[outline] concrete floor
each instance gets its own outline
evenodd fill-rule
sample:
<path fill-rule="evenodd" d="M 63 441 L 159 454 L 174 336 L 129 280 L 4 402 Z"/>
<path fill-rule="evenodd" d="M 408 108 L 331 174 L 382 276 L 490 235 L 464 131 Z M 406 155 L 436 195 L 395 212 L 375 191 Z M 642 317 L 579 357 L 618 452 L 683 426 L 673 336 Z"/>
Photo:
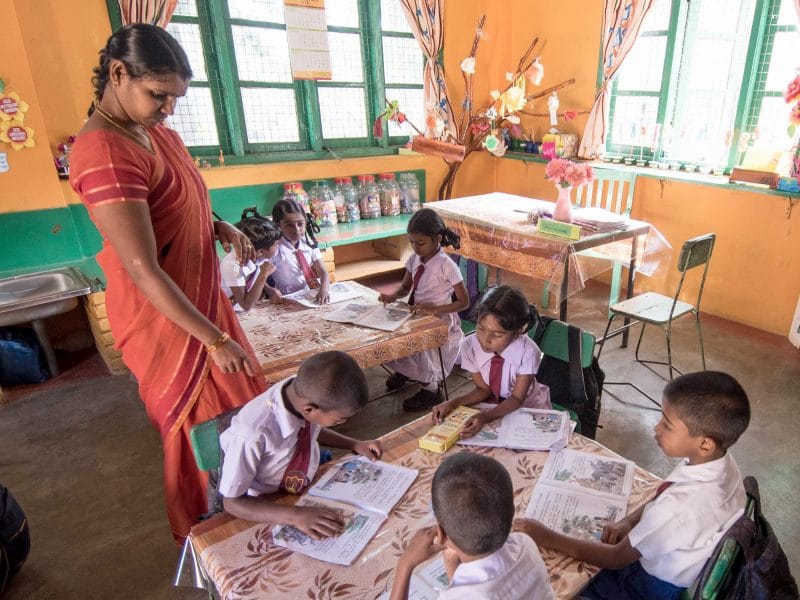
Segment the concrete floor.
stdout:
<path fill-rule="evenodd" d="M 0 480 L 9 487 L 29 516 L 32 540 L 32 555 L 5 595 L 10 599 L 76 599 L 99 598 L 196 599 L 207 597 L 202 592 L 170 586 L 179 552 L 173 545 L 163 510 L 159 437 L 147 420 L 133 383 L 126 377 L 103 377 L 39 391 L 0 407 Z M 800 354 L 783 338 L 712 317 L 703 317 L 708 368 L 727 371 L 739 379 L 751 398 L 753 417 L 750 427 L 732 451 L 743 472 L 759 478 L 766 516 L 771 520 L 795 573 L 800 575 L 800 526 L 796 517 L 796 492 L 800 487 L 800 461 L 796 452 L 800 418 Z M 598 441 L 662 477 L 669 472 L 673 464 L 661 454 L 651 435 L 659 414 L 655 406 L 629 388 L 613 386 L 605 390 Z M 356 437 L 378 436 L 418 416 L 403 413 L 400 400 L 415 391 L 411 389 L 375 402 L 339 429 Z M 615 340 L 604 351 L 601 364 L 611 380 L 632 380 L 656 396 L 665 380 L 633 361 L 633 348 L 621 349 Z M 606 287 L 592 285 L 570 301 L 570 320 L 599 334 L 605 325 L 603 311 Z M 698 347 L 690 319 L 676 323 L 676 362 L 689 370 L 700 368 Z M 664 347 L 659 330 L 645 334 L 644 350 L 660 356 Z M 384 372 L 373 368 L 368 374 L 375 395 L 382 390 Z M 451 387 L 462 381 L 451 376 Z"/>

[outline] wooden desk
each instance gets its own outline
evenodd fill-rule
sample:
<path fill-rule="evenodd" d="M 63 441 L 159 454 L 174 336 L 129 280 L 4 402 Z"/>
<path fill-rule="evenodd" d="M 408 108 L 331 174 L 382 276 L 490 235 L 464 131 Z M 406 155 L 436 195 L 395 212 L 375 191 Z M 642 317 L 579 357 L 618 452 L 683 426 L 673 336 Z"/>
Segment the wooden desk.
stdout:
<path fill-rule="evenodd" d="M 384 460 L 420 470 L 417 479 L 355 562 L 349 568 L 319 561 L 273 545 L 270 524 L 247 522 L 223 513 L 197 525 L 191 531 L 175 582 L 191 582 L 199 587 L 213 585 L 222 597 L 242 600 L 294 598 L 374 600 L 391 587 L 396 563 L 414 532 L 420 527 L 431 523 L 430 486 L 434 472 L 445 456 L 464 448 L 456 447 L 443 456 L 417 449 L 417 440 L 429 427 L 429 414 L 382 437 Z M 504 464 L 512 478 L 517 516 L 522 517 L 548 453 L 482 448 L 475 450 L 494 457 Z M 599 569 L 548 549 L 542 549 L 541 553 L 548 569 L 557 598 L 572 598 Z M 660 479 L 637 467 L 628 511 L 633 511 L 653 496 Z M 573 433 L 568 447 L 582 451 L 617 456 L 596 442 Z M 283 497 L 279 502 L 294 503 L 298 497 Z"/>
<path fill-rule="evenodd" d="M 337 308 L 337 304 L 314 308 L 307 308 L 294 303 L 273 304 L 268 302 L 237 316 L 255 352 L 267 381 L 273 383 L 295 373 L 304 359 L 319 352 L 331 350 L 341 350 L 353 356 L 362 368 L 372 367 L 422 351 L 438 348 L 447 341 L 448 329 L 446 324 L 438 318 L 429 316 L 412 318 L 396 331 L 388 332 L 325 320 L 321 315 Z M 377 300 L 378 293 L 364 286 L 362 299 Z"/>

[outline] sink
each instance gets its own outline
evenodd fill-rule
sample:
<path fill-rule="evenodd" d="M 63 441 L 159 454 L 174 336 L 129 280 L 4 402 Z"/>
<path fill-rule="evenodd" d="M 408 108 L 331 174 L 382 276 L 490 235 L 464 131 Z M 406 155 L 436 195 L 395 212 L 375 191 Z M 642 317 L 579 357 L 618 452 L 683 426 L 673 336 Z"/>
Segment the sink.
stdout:
<path fill-rule="evenodd" d="M 0 321 L 5 321 L 4 314 L 24 309 L 78 297 L 90 293 L 91 285 L 79 270 L 69 267 L 46 272 L 41 272 L 4 279 L 0 279 Z M 17 321 L 24 321 L 29 319 L 17 319 Z M 75 302 L 67 303 L 74 306 Z"/>

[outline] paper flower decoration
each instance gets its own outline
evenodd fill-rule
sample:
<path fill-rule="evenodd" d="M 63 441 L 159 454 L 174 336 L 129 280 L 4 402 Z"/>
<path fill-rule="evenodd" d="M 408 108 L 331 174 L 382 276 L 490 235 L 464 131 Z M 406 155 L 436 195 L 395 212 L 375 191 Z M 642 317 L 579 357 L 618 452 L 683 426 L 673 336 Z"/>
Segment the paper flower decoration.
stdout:
<path fill-rule="evenodd" d="M 475 57 L 470 56 L 466 58 L 461 61 L 460 66 L 461 70 L 466 74 L 470 75 L 474 75 L 475 71 Z"/>
<path fill-rule="evenodd" d="M 800 125 L 800 75 L 797 75 L 789 84 L 783 95 L 784 99 L 787 104 L 795 103 L 790 112 L 790 123 L 788 127 L 787 132 L 790 137 L 794 137 L 797 129 L 797 126 Z"/>
<path fill-rule="evenodd" d="M 33 139 L 34 133 L 33 129 L 17 123 L 13 121 L 0 122 L 0 141 L 11 144 L 11 147 L 15 150 L 34 147 L 35 143 Z"/>
<path fill-rule="evenodd" d="M 505 154 L 507 147 L 496 134 L 496 130 L 494 130 L 488 135 L 487 135 L 483 142 L 483 146 L 492 154 L 497 157 L 501 157 Z"/>
<path fill-rule="evenodd" d="M 495 98 L 494 92 L 490 95 L 496 100 L 496 108 L 500 117 L 504 117 L 509 114 L 512 114 L 524 108 L 527 103 L 525 87 L 525 76 L 519 76 L 507 90 Z"/>
<path fill-rule="evenodd" d="M 445 130 L 445 126 L 444 122 L 438 114 L 438 110 L 436 106 L 429 106 L 426 110 L 425 124 L 427 129 L 426 136 L 431 138 L 438 139 L 442 137 Z"/>
<path fill-rule="evenodd" d="M 546 179 L 553 182 L 559 187 L 568 187 L 585 185 L 594 181 L 594 171 L 590 165 L 581 163 L 577 163 L 567 159 L 561 158 L 554 158 L 549 162 L 545 168 L 545 175 Z"/>
<path fill-rule="evenodd" d="M 19 124 L 23 122 L 24 118 L 24 114 L 28 109 L 28 104 L 20 99 L 18 94 L 13 91 L 8 93 L 0 93 L 0 120 L 5 122 L 12 121 Z"/>
<path fill-rule="evenodd" d="M 541 82 L 544 75 L 544 68 L 540 61 L 541 60 L 537 57 L 525 73 L 531 83 L 536 86 L 540 85 Z"/>

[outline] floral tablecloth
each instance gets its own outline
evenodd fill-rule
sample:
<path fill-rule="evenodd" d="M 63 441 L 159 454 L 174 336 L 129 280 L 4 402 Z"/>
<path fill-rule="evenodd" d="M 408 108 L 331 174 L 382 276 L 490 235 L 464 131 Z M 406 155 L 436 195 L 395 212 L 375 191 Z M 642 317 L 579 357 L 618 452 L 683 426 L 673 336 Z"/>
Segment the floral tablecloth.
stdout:
<path fill-rule="evenodd" d="M 216 588 L 222 598 L 228 600 L 303 598 L 312 600 L 347 599 L 374 600 L 391 587 L 397 560 L 418 528 L 432 523 L 430 485 L 435 470 L 447 454 L 434 454 L 418 448 L 417 441 L 430 425 L 428 414 L 384 436 L 384 460 L 419 470 L 417 479 L 361 554 L 351 566 L 339 566 L 315 560 L 272 544 L 271 525 L 244 521 L 223 513 L 195 526 L 191 532 L 188 543 L 193 559 L 182 566 L 200 574 L 198 584 L 206 577 Z M 487 454 L 504 464 L 512 478 L 517 516 L 523 516 L 536 482 L 549 455 L 545 452 L 517 451 L 503 449 L 473 448 L 470 450 Z M 542 552 L 557 598 L 572 598 L 599 569 L 543 547 Z M 637 467 L 628 510 L 633 511 L 652 497 L 660 480 L 655 476 Z M 578 434 L 572 434 L 568 447 L 587 452 L 617 456 L 605 447 Z M 280 502 L 293 503 L 298 497 L 283 497 Z M 455 446 L 448 453 L 462 451 L 463 447 Z"/>
<path fill-rule="evenodd" d="M 263 372 L 267 379 L 273 383 L 295 373 L 304 359 L 319 352 L 331 350 L 340 350 L 352 355 L 362 368 L 375 366 L 425 350 L 437 348 L 447 341 L 448 327 L 443 321 L 435 317 L 413 317 L 397 330 L 390 332 L 324 320 L 323 314 L 337 308 L 339 304 L 328 305 L 317 308 L 307 308 L 292 302 L 277 304 L 267 302 L 238 315 L 242 328 L 255 351 Z M 363 296 L 351 301 L 377 301 L 377 293 L 369 288 L 350 282 L 363 288 Z"/>

